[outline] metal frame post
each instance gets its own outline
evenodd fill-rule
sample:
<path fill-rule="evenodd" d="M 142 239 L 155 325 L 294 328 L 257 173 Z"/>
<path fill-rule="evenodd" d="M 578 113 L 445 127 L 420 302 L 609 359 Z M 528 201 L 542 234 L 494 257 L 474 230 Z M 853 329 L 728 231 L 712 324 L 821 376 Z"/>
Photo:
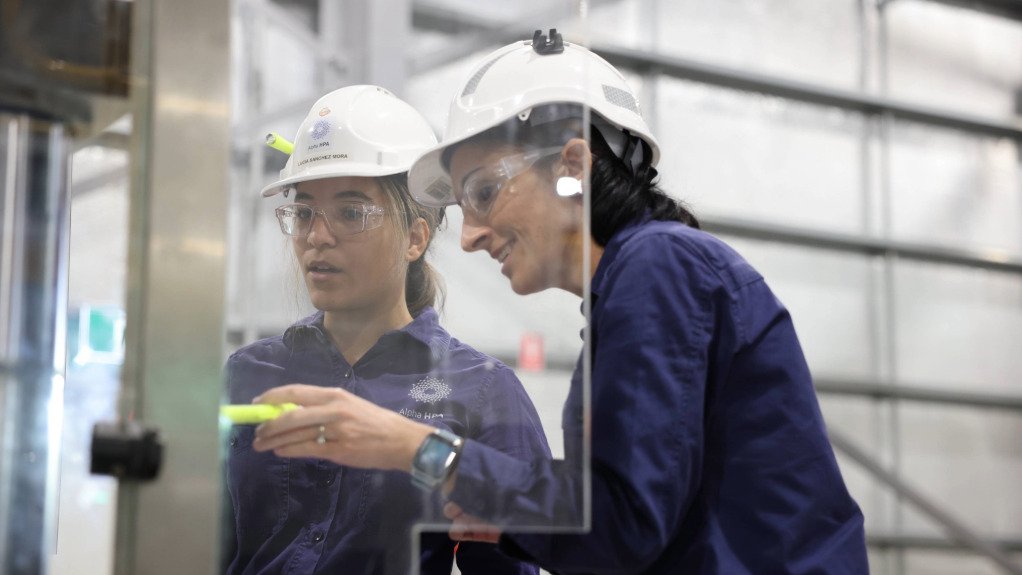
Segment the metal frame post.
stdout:
<path fill-rule="evenodd" d="M 230 0 L 136 0 L 132 91 L 134 119 L 132 139 L 126 349 L 120 415 L 159 429 L 166 449 L 160 476 L 152 483 L 123 482 L 119 490 L 115 573 L 124 575 L 145 574 L 214 573 L 218 564 L 220 474 L 217 411 L 221 393 L 226 206 L 228 185 Z"/>

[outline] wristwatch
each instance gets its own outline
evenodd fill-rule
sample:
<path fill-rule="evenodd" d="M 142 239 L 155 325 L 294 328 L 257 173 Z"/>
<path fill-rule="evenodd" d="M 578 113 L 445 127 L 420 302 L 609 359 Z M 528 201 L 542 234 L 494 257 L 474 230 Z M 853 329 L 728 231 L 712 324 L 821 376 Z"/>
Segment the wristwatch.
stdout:
<path fill-rule="evenodd" d="M 456 466 L 464 442 L 462 438 L 446 430 L 436 429 L 423 440 L 412 461 L 411 476 L 413 484 L 422 489 L 428 491 L 433 490 L 445 480 Z"/>

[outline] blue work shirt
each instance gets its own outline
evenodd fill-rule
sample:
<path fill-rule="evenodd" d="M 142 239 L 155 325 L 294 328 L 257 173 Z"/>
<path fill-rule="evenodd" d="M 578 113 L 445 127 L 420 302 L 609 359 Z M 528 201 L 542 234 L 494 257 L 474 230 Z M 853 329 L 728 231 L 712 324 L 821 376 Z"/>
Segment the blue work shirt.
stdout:
<path fill-rule="evenodd" d="M 484 444 L 514 460 L 549 459 L 550 453 L 537 412 L 512 369 L 452 338 L 439 324 L 436 312 L 428 307 L 404 328 L 386 333 L 352 367 L 324 332 L 322 312 L 291 326 L 283 335 L 259 341 L 234 352 L 227 364 L 229 402 L 245 404 L 271 388 L 293 383 L 342 388 L 386 408 Z M 227 467 L 227 483 L 234 522 L 233 541 L 228 533 L 229 574 L 273 574 L 354 573 L 407 575 L 412 569 L 410 550 L 413 525 L 419 522 L 444 523 L 438 494 L 427 494 L 412 485 L 408 473 L 344 467 L 325 460 L 285 458 L 252 450 L 254 426 L 235 426 L 230 432 Z M 494 544 L 472 543 L 459 545 L 456 559 L 463 574 L 536 574 L 537 568 L 506 556 Z M 455 545 L 444 531 L 421 535 L 419 563 L 422 574 L 451 574 Z"/>
<path fill-rule="evenodd" d="M 729 246 L 708 234 L 675 222 L 652 221 L 647 218 L 622 229 L 609 240 L 592 280 L 591 481 L 591 529 L 586 534 L 504 534 L 501 548 L 556 573 L 741 574 L 868 574 L 862 514 L 845 487 L 827 436 L 807 365 L 789 314 L 756 271 Z M 582 443 L 582 370 L 576 369 L 564 411 L 565 460 L 524 464 L 469 440 L 463 450 L 451 499 L 471 513 L 501 525 L 579 523 L 583 518 Z"/>

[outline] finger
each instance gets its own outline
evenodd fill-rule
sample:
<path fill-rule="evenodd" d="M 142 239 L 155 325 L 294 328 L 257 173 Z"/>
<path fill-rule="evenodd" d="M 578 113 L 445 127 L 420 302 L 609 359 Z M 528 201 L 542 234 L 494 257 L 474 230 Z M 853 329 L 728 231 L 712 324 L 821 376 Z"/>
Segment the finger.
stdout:
<path fill-rule="evenodd" d="M 466 531 L 454 530 L 453 529 L 449 531 L 449 536 L 452 540 L 461 542 L 464 541 L 473 541 L 489 543 L 495 543 L 499 542 L 500 532 L 483 532 L 470 530 Z"/>
<path fill-rule="evenodd" d="M 449 502 L 444 505 L 443 512 L 446 518 L 454 520 L 465 512 L 457 504 L 452 502 Z"/>
<path fill-rule="evenodd" d="M 452 527 L 449 531 L 449 537 L 451 540 L 460 542 L 462 541 L 466 541 L 467 539 L 463 530 L 456 529 Z"/>
<path fill-rule="evenodd" d="M 327 388 L 303 384 L 289 384 L 268 390 L 261 395 L 253 399 L 253 403 L 279 404 L 288 403 L 293 403 L 304 406 L 310 406 L 324 404 L 336 399 L 339 394 L 346 394 L 346 391 L 335 388 Z"/>
<path fill-rule="evenodd" d="M 260 452 L 273 451 L 275 455 L 283 457 L 314 457 L 328 459 L 332 448 L 328 443 L 330 442 L 330 435 L 325 425 L 317 425 L 313 427 L 304 427 L 283 434 L 279 434 L 269 438 L 256 438 L 253 442 L 253 448 Z M 321 436 L 324 441 L 320 441 Z"/>
<path fill-rule="evenodd" d="M 473 541 L 488 543 L 497 543 L 499 540 L 499 534 L 492 532 L 481 532 L 477 531 L 471 533 L 470 540 Z"/>
<path fill-rule="evenodd" d="M 316 428 L 320 425 L 327 425 L 340 419 L 340 415 L 337 411 L 337 404 L 327 404 L 304 408 L 287 412 L 273 420 L 259 425 L 255 431 L 256 438 L 268 439 L 277 435 L 287 433 L 304 428 Z"/>
<path fill-rule="evenodd" d="M 252 444 L 254 450 L 261 452 L 280 449 L 287 446 L 305 444 L 310 442 L 315 444 L 319 434 L 319 426 L 311 427 L 307 426 L 282 433 L 261 436 L 257 435 L 254 439 Z M 324 436 L 329 435 L 324 431 Z"/>
<path fill-rule="evenodd" d="M 449 528 L 449 535 L 453 540 L 457 540 L 459 541 L 468 538 L 472 530 L 471 525 L 462 521 L 455 520 Z"/>
<path fill-rule="evenodd" d="M 452 528 L 464 532 L 474 532 L 487 530 L 490 526 L 486 523 L 475 518 L 467 514 L 463 514 L 452 522 Z"/>

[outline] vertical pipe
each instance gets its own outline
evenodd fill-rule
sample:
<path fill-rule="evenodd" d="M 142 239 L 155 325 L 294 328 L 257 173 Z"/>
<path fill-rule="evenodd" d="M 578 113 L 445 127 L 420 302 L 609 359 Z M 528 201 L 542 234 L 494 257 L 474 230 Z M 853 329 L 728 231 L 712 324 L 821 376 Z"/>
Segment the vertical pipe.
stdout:
<path fill-rule="evenodd" d="M 4 424 L 0 432 L 0 507 L 5 511 L 0 518 L 0 564 L 2 572 L 13 575 L 45 573 L 55 537 L 56 483 L 64 360 L 63 333 L 66 310 L 68 215 L 67 176 L 69 145 L 62 124 L 21 115 L 0 114 L 0 169 L 3 247 L 0 251 L 0 405 Z"/>
<path fill-rule="evenodd" d="M 897 336 L 896 271 L 896 255 L 886 254 L 882 259 L 886 352 L 881 380 L 894 384 L 898 378 Z M 880 235 L 883 240 L 890 240 L 893 233 L 893 213 L 891 167 L 891 137 L 894 119 L 890 112 L 882 112 L 877 118 L 880 147 L 879 165 L 880 185 Z M 889 85 L 890 75 L 888 14 L 889 0 L 877 0 L 878 42 L 878 84 L 880 97 L 885 98 L 889 97 Z M 901 443 L 900 402 L 896 399 L 892 399 L 885 410 L 890 467 L 897 474 L 901 469 Z M 893 507 L 889 528 L 895 533 L 901 533 L 904 527 L 903 514 L 904 499 L 897 491 L 892 497 Z M 906 569 L 904 548 L 894 549 L 893 573 L 904 574 Z"/>

